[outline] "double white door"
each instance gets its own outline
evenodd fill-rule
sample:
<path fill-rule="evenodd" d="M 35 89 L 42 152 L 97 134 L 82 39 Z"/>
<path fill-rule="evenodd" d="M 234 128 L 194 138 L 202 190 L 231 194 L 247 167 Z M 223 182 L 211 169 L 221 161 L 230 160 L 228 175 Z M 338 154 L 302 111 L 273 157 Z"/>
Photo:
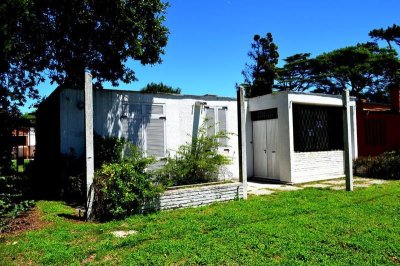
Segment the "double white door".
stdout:
<path fill-rule="evenodd" d="M 254 164 L 254 176 L 273 179 L 277 179 L 276 175 L 277 157 L 277 151 L 278 129 L 278 119 L 271 119 L 265 120 L 253 121 L 253 142 Z"/>

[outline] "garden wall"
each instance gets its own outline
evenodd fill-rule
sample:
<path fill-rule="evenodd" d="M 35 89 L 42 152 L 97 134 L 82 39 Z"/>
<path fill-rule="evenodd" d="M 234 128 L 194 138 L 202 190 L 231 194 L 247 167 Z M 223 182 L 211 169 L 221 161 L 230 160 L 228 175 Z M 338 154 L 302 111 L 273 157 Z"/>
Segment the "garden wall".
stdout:
<path fill-rule="evenodd" d="M 216 202 L 226 201 L 230 200 L 239 199 L 243 198 L 243 187 L 242 183 L 236 182 L 234 183 L 215 184 L 213 185 L 208 184 L 206 185 L 192 186 L 187 188 L 183 187 L 177 188 L 172 188 L 166 191 L 161 195 L 159 203 L 159 209 L 164 210 L 207 205 Z"/>

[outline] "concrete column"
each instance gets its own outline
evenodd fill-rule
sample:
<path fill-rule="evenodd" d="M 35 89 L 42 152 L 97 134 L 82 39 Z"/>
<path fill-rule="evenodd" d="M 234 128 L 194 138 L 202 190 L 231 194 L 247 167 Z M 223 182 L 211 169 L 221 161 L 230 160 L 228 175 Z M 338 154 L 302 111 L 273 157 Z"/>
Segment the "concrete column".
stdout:
<path fill-rule="evenodd" d="M 243 89 L 241 86 L 237 86 L 237 106 L 238 128 L 238 146 L 239 154 L 239 180 L 243 185 L 243 198 L 247 200 L 247 168 L 246 145 L 246 111 L 245 109 Z"/>
<path fill-rule="evenodd" d="M 353 150 L 352 145 L 351 119 L 350 112 L 350 99 L 348 90 L 344 90 L 342 97 L 343 105 L 343 126 L 344 148 L 344 161 L 345 165 L 346 185 L 346 191 L 353 191 L 353 174 L 352 151 Z"/>
<path fill-rule="evenodd" d="M 193 121 L 192 138 L 192 142 L 196 141 L 197 140 L 199 127 L 200 121 L 201 108 L 204 102 L 196 101 L 194 107 L 194 117 Z"/>
<path fill-rule="evenodd" d="M 84 100 L 85 104 L 84 109 L 85 136 L 85 147 L 86 169 L 86 182 L 87 196 L 86 215 L 86 219 L 91 219 L 92 211 L 93 197 L 93 193 L 92 186 L 94 175 L 94 158 L 93 135 L 93 98 L 92 77 L 90 73 L 85 73 L 85 77 Z"/>

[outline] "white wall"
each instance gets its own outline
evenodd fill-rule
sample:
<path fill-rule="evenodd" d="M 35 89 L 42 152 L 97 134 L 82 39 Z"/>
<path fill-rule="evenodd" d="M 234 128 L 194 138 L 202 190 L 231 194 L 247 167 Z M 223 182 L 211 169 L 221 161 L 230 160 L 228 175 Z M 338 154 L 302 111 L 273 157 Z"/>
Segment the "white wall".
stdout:
<path fill-rule="evenodd" d="M 122 126 L 120 117 L 123 113 L 123 104 L 141 103 L 158 104 L 163 104 L 165 107 L 166 126 L 165 139 L 167 151 L 172 154 L 177 150 L 179 146 L 191 140 L 193 125 L 194 106 L 196 101 L 205 102 L 207 106 L 214 107 L 227 107 L 227 132 L 233 133 L 229 140 L 227 149 L 222 149 L 221 152 L 232 158 L 233 162 L 227 167 L 228 173 L 230 178 L 238 178 L 238 156 L 237 123 L 237 104 L 235 99 L 222 97 L 208 96 L 193 96 L 157 94 L 143 94 L 136 92 L 109 90 L 102 90 L 100 91 L 94 91 L 94 129 L 99 135 L 116 136 L 122 137 Z M 83 100 L 83 92 L 77 90 L 65 89 L 60 92 L 61 112 L 60 122 L 61 138 L 61 153 L 68 153 L 72 147 L 78 155 L 82 154 L 84 145 L 83 118 L 83 110 L 78 109 L 79 102 Z M 204 118 L 204 110 L 203 108 L 201 117 Z"/>
<path fill-rule="evenodd" d="M 291 168 L 291 182 L 298 183 L 314 181 L 344 176 L 344 156 L 343 151 L 327 151 L 305 152 L 294 152 L 293 129 L 293 118 L 292 107 L 293 103 L 301 104 L 325 106 L 333 106 L 342 107 L 342 100 L 341 96 L 314 94 L 296 93 L 290 92 L 288 94 L 289 108 L 291 111 L 289 113 L 290 137 L 290 158 L 292 167 Z M 351 102 L 352 117 L 352 139 L 355 140 L 352 153 L 356 158 L 357 150 L 357 136 L 355 114 L 355 101 L 353 98 Z M 341 138 L 344 136 L 337 136 Z"/>
<path fill-rule="evenodd" d="M 285 182 L 299 183 L 339 177 L 344 175 L 343 158 L 343 151 L 335 151 L 313 152 L 298 153 L 294 152 L 293 127 L 293 118 L 292 107 L 293 103 L 298 103 L 310 105 L 342 106 L 341 96 L 324 95 L 288 92 L 281 92 L 273 94 L 266 95 L 248 99 L 248 112 L 256 111 L 265 109 L 278 108 L 278 143 L 277 147 L 278 159 L 278 165 L 276 166 L 279 170 L 275 178 Z M 357 157 L 357 135 L 355 109 L 355 100 L 351 99 L 352 121 L 352 139 L 354 143 L 352 154 L 354 158 Z M 248 151 L 252 150 L 252 122 L 249 114 L 245 124 L 248 132 L 247 139 Z M 247 158 L 248 170 L 248 176 L 251 177 L 253 173 L 253 156 L 248 154 Z"/>
<path fill-rule="evenodd" d="M 279 169 L 278 170 L 275 177 L 272 178 L 277 179 L 282 181 L 290 182 L 290 160 L 289 158 L 290 154 L 289 139 L 288 110 L 288 106 L 287 93 L 283 92 L 279 93 L 261 96 L 248 99 L 248 108 L 249 112 L 251 112 L 265 109 L 276 108 L 278 109 L 278 140 L 276 153 L 277 157 L 275 169 Z M 251 133 L 247 137 L 249 141 L 247 142 L 251 146 L 253 145 L 252 142 L 253 137 Z M 252 127 L 252 122 L 249 114 L 246 123 Z M 248 158 L 247 164 L 253 166 L 253 158 Z M 253 167 L 250 172 L 248 173 L 253 173 Z"/>

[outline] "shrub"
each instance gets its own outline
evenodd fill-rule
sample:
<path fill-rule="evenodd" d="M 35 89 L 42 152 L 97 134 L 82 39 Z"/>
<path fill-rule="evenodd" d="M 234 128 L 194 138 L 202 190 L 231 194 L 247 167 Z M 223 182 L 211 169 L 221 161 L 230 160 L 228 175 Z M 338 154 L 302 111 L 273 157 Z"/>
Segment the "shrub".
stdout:
<path fill-rule="evenodd" d="M 179 147 L 174 157 L 167 157 L 165 166 L 161 169 L 155 172 L 155 174 L 160 182 L 167 186 L 172 186 L 194 184 L 212 182 L 218 180 L 221 169 L 221 167 L 230 163 L 231 162 L 228 157 L 218 153 L 218 148 L 221 147 L 221 139 L 228 138 L 228 134 L 222 131 L 217 133 L 216 135 L 208 136 L 207 133 L 207 128 L 204 123 L 200 128 L 196 139 L 193 139 L 191 143 L 187 143 Z"/>
<path fill-rule="evenodd" d="M 386 179 L 396 179 L 396 180 L 400 179 L 400 151 L 396 151 L 386 152 L 380 155 L 373 157 L 363 157 L 357 158 L 354 162 L 354 173 L 357 175 L 373 178 Z"/>
<path fill-rule="evenodd" d="M 10 220 L 15 218 L 22 212 L 27 210 L 31 208 L 33 204 L 33 201 L 24 199 L 24 195 L 25 181 L 23 177 L 15 175 L 11 175 L 7 176 L 0 176 L 0 232 L 4 230 Z"/>
<path fill-rule="evenodd" d="M 95 169 L 99 168 L 105 163 L 117 163 L 122 161 L 124 147 L 127 145 L 128 141 L 123 138 L 120 138 L 112 136 L 103 137 L 95 133 L 94 136 L 94 161 Z"/>
<path fill-rule="evenodd" d="M 162 191 L 162 187 L 152 182 L 150 175 L 146 170 L 149 165 L 154 162 L 154 158 L 149 157 L 145 158 L 134 146 L 130 146 L 130 158 L 125 158 L 122 162 L 116 163 L 105 163 L 96 171 L 93 186 L 94 195 L 93 210 L 93 215 L 95 219 L 102 221 L 114 219 L 121 219 L 132 214 L 143 212 L 146 204 L 150 204 Z"/>
<path fill-rule="evenodd" d="M 77 157 L 73 150 L 67 155 L 62 155 L 60 161 L 60 168 L 62 184 L 61 195 L 64 200 L 71 201 L 82 204 L 85 202 L 86 196 L 85 162 L 85 157 Z M 123 150 L 128 142 L 122 138 L 120 139 L 116 137 L 104 137 L 94 133 L 94 163 L 95 169 L 99 169 L 103 164 L 110 163 L 120 163 L 123 159 Z"/>

